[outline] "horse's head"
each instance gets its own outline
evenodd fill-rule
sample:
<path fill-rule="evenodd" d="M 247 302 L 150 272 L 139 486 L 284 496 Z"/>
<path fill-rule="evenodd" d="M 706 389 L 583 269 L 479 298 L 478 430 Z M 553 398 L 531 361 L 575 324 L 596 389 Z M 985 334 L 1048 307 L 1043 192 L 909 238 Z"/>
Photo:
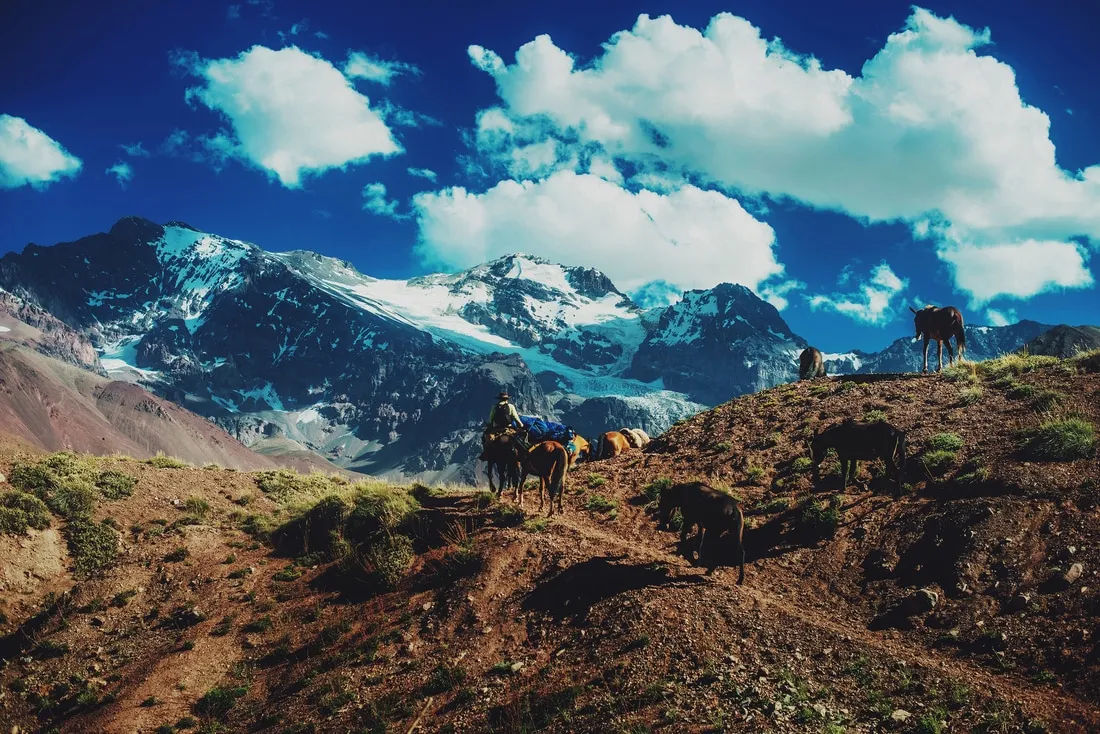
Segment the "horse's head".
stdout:
<path fill-rule="evenodd" d="M 909 308 L 914 314 L 915 338 L 919 338 L 923 335 L 928 334 L 931 326 L 932 315 L 936 310 L 935 306 L 927 305 L 919 311 L 909 306 Z"/>
<path fill-rule="evenodd" d="M 660 492 L 658 503 L 658 529 L 666 529 L 670 526 L 672 512 L 678 505 L 678 496 L 672 487 L 664 487 Z"/>

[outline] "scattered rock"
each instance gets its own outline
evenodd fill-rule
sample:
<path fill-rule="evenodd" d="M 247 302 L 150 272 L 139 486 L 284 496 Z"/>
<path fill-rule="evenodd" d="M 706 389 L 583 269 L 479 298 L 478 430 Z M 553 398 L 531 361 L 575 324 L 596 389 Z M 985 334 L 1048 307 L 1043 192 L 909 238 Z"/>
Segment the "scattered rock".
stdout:
<path fill-rule="evenodd" d="M 1072 564 L 1062 577 L 1062 580 L 1067 586 L 1077 581 L 1081 576 L 1083 572 L 1083 563 L 1077 562 Z"/>
<path fill-rule="evenodd" d="M 0 484 L 8 482 L 7 481 L 6 477 L 1 471 L 0 473 Z"/>
<path fill-rule="evenodd" d="M 523 662 L 518 661 L 513 663 L 510 667 L 511 673 L 518 673 L 524 666 Z"/>
<path fill-rule="evenodd" d="M 939 602 L 939 596 L 936 592 L 926 588 L 922 588 L 913 593 L 906 598 L 902 605 L 904 612 L 907 616 L 912 616 L 932 611 L 936 607 Z"/>
<path fill-rule="evenodd" d="M 89 624 L 95 627 L 102 627 L 105 623 L 105 619 L 100 616 L 92 616 L 89 620 Z"/>
<path fill-rule="evenodd" d="M 895 709 L 890 715 L 891 720 L 895 722 L 902 723 L 908 720 L 912 715 L 911 713 L 903 709 Z"/>

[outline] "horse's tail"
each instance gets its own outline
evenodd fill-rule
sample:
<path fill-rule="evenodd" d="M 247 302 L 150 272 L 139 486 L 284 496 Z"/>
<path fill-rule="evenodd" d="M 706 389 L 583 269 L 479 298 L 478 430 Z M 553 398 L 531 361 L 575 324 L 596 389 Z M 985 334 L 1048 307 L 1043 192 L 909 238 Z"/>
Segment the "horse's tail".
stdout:
<path fill-rule="evenodd" d="M 964 323 L 962 313 L 956 310 L 954 322 L 954 335 L 956 339 L 959 359 L 963 359 L 966 346 L 966 341 Z"/>
<path fill-rule="evenodd" d="M 556 452 L 555 462 L 550 474 L 550 483 L 549 490 L 551 497 L 558 496 L 563 492 L 568 469 L 568 454 L 563 447 L 560 452 Z"/>

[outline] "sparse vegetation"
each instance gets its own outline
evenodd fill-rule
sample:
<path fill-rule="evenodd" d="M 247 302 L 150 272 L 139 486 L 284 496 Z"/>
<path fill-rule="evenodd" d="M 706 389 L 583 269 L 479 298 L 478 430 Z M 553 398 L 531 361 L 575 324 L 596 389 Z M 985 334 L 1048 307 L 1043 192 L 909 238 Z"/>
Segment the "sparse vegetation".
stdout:
<path fill-rule="evenodd" d="M 231 710 L 238 700 L 246 695 L 249 690 L 245 685 L 236 687 L 218 687 L 211 689 L 200 698 L 195 704 L 194 709 L 196 714 L 214 719 L 221 719 Z"/>
<path fill-rule="evenodd" d="M 976 384 L 979 380 L 976 363 L 970 362 L 960 362 L 945 368 L 941 374 L 944 379 L 950 382 L 958 382 Z"/>
<path fill-rule="evenodd" d="M 584 507 L 588 510 L 600 513 L 608 513 L 617 509 L 618 503 L 614 500 L 606 497 L 600 494 L 594 494 L 589 496 Z"/>
<path fill-rule="evenodd" d="M 968 406 L 976 404 L 981 401 L 984 396 L 984 389 L 978 384 L 973 386 L 964 388 L 959 391 L 959 403 L 963 406 Z"/>
<path fill-rule="evenodd" d="M 180 546 L 171 551 L 164 556 L 164 561 L 169 563 L 180 562 L 184 560 L 189 556 L 188 548 Z"/>
<path fill-rule="evenodd" d="M 1010 354 L 999 358 L 976 363 L 976 367 L 979 374 L 987 378 L 994 380 L 1008 376 L 1016 376 L 1044 368 L 1060 365 L 1061 359 L 1054 357 L 1035 355 Z"/>
<path fill-rule="evenodd" d="M 824 504 L 816 500 L 811 499 L 804 503 L 797 521 L 797 526 L 800 533 L 813 540 L 830 538 L 834 536 L 839 525 L 841 517 L 841 501 L 839 495 L 834 495 Z"/>
<path fill-rule="evenodd" d="M 586 483 L 588 488 L 595 489 L 606 484 L 606 478 L 601 475 L 593 473 L 587 475 Z"/>
<path fill-rule="evenodd" d="M 125 473 L 115 470 L 105 470 L 99 474 L 96 484 L 102 494 L 106 499 L 113 500 L 121 499 L 132 495 L 137 479 Z"/>
<path fill-rule="evenodd" d="M 651 503 L 658 501 L 662 491 L 672 486 L 672 480 L 666 477 L 660 477 L 643 486 L 642 493 L 646 500 Z"/>
<path fill-rule="evenodd" d="M 732 448 L 732 443 L 728 441 L 722 441 L 715 444 L 715 450 L 722 453 L 730 451 Z"/>
<path fill-rule="evenodd" d="M 957 452 L 950 450 L 932 450 L 925 453 L 921 458 L 922 465 L 929 475 L 935 477 L 943 476 L 954 463 Z"/>
<path fill-rule="evenodd" d="M 963 440 L 958 434 L 954 433 L 945 432 L 934 435 L 928 442 L 928 449 L 931 451 L 946 451 L 955 452 L 962 448 L 964 444 Z"/>
<path fill-rule="evenodd" d="M 182 507 L 188 514 L 201 519 L 205 517 L 211 508 L 210 504 L 204 498 L 193 496 L 185 500 Z"/>
<path fill-rule="evenodd" d="M 1078 416 L 1072 416 L 1064 418 L 1045 421 L 1039 426 L 1021 433 L 1020 453 L 1026 459 L 1038 461 L 1069 461 L 1088 458 L 1095 452 L 1096 444 L 1095 428 L 1088 420 Z"/>
<path fill-rule="evenodd" d="M 73 565 L 74 574 L 82 579 L 95 575 L 112 564 L 118 555 L 118 537 L 116 532 L 107 525 L 95 523 L 86 519 L 70 519 L 64 531 Z"/>
<path fill-rule="evenodd" d="M 466 671 L 460 666 L 441 663 L 433 669 L 423 688 L 424 695 L 437 695 L 449 691 L 462 684 L 466 679 Z"/>
<path fill-rule="evenodd" d="M 302 576 L 303 572 L 299 567 L 291 565 L 286 567 L 275 573 L 272 577 L 274 581 L 283 582 L 288 582 L 296 580 Z"/>
<path fill-rule="evenodd" d="M 144 461 L 145 464 L 161 469 L 176 468 L 185 468 L 191 465 L 180 459 L 162 454 L 159 454 Z"/>
<path fill-rule="evenodd" d="M 11 490 L 0 495 L 0 532 L 15 535 L 22 535 L 29 529 L 43 530 L 51 523 L 49 508 L 38 498 L 28 493 L 17 490 Z"/>
<path fill-rule="evenodd" d="M 878 409 L 874 409 L 867 412 L 864 417 L 864 422 L 870 423 L 874 423 L 886 421 L 888 416 L 884 410 Z"/>
<path fill-rule="evenodd" d="M 536 533 L 543 532 L 548 527 L 549 523 L 548 518 L 540 516 L 526 520 L 523 524 L 523 529 L 529 532 Z"/>
<path fill-rule="evenodd" d="M 747 483 L 753 485 L 761 485 L 766 473 L 762 467 L 756 466 L 749 466 L 746 470 L 745 475 Z"/>
<path fill-rule="evenodd" d="M 807 457 L 798 457 L 791 463 L 791 472 L 798 474 L 802 474 L 810 472 L 813 467 L 813 463 L 811 459 Z"/>
<path fill-rule="evenodd" d="M 1032 398 L 1031 404 L 1034 409 L 1040 412 L 1047 412 L 1053 410 L 1059 406 L 1064 402 L 1066 396 L 1062 393 L 1056 390 L 1050 389 L 1039 389 L 1034 394 Z"/>

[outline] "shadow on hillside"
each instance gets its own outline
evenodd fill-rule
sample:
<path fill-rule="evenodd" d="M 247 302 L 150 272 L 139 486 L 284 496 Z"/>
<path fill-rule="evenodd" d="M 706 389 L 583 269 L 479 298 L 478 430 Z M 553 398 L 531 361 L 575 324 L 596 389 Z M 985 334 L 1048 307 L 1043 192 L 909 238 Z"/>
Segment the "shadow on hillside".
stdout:
<path fill-rule="evenodd" d="M 704 582 L 699 576 L 670 577 L 665 568 L 652 564 L 627 564 L 614 562 L 625 556 L 592 558 L 570 566 L 554 576 L 541 579 L 523 602 L 523 609 L 543 612 L 561 620 L 572 617 L 575 621 L 583 622 L 590 608 L 600 602 L 627 591 L 643 588 L 674 585 L 689 585 Z"/>

